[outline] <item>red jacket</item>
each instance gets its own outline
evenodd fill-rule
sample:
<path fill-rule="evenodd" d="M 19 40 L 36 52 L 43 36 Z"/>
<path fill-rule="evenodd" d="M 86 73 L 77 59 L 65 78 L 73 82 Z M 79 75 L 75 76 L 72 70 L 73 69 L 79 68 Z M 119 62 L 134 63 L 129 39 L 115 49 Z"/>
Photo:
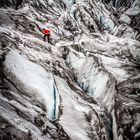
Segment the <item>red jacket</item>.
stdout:
<path fill-rule="evenodd" d="M 42 30 L 43 34 L 50 34 L 50 30 L 48 29 L 44 29 Z"/>

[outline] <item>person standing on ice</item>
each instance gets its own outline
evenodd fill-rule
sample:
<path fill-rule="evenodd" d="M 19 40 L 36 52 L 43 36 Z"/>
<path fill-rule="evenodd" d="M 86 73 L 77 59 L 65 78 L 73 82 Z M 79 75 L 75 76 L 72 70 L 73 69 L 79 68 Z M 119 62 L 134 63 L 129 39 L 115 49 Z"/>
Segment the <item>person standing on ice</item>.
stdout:
<path fill-rule="evenodd" d="M 46 36 L 49 44 L 50 42 L 50 30 L 49 29 L 45 29 L 43 28 L 42 32 L 44 35 L 43 39 L 44 39 L 45 42 L 46 40 Z"/>

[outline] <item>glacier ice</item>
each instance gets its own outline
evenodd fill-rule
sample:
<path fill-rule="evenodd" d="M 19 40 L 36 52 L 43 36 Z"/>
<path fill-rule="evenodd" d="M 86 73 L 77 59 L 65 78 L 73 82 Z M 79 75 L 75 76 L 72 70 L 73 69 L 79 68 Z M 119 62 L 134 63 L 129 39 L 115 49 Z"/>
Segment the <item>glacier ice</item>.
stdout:
<path fill-rule="evenodd" d="M 140 15 L 139 11 L 140 4 L 139 0 L 55 0 L 35 0 L 31 1 L 23 0 L 1 0 L 0 5 L 0 139 L 5 140 L 7 139 L 12 140 L 76 140 L 139 140 L 140 136 L 139 132 L 140 128 L 140 43 Z M 43 40 L 42 28 L 49 28 L 51 31 L 51 43 L 45 42 Z"/>

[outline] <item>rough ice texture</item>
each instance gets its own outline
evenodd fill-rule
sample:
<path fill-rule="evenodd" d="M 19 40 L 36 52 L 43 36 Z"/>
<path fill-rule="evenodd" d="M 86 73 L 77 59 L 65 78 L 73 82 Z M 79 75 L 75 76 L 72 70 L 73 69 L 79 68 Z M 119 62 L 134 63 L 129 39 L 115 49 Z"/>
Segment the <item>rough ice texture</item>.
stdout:
<path fill-rule="evenodd" d="M 9 52 L 6 56 L 4 66 L 4 74 L 7 75 L 8 80 L 12 81 L 14 85 L 18 85 L 18 90 L 19 90 L 26 94 L 33 100 L 36 100 L 44 106 L 44 109 L 46 109 L 48 113 L 48 118 L 52 120 L 55 119 L 56 109 L 56 101 L 58 97 L 57 93 L 55 90 L 56 90 L 56 87 L 54 85 L 54 81 L 51 73 L 50 72 L 46 72 L 46 70 L 39 65 L 32 63 L 19 55 L 15 52 Z"/>
<path fill-rule="evenodd" d="M 72 0 L 68 1 L 64 0 L 38 0 L 28 1 L 24 0 L 2 1 L 0 4 L 0 92 L 0 140 L 84 140 L 139 140 L 140 138 L 140 54 L 140 12 L 140 0 L 103 0 L 105 1 L 97 0 Z M 43 41 L 43 35 L 41 32 L 42 28 L 49 28 L 51 31 L 50 44 Z"/>

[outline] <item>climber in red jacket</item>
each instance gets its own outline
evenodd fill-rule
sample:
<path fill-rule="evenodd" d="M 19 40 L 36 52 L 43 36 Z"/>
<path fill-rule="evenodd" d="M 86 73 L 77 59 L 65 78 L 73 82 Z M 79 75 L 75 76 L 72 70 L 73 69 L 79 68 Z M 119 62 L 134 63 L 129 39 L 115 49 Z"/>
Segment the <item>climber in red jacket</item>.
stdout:
<path fill-rule="evenodd" d="M 46 36 L 49 44 L 50 42 L 50 30 L 49 29 L 45 29 L 43 28 L 42 32 L 44 35 L 43 39 L 44 39 L 45 42 L 46 40 Z"/>

